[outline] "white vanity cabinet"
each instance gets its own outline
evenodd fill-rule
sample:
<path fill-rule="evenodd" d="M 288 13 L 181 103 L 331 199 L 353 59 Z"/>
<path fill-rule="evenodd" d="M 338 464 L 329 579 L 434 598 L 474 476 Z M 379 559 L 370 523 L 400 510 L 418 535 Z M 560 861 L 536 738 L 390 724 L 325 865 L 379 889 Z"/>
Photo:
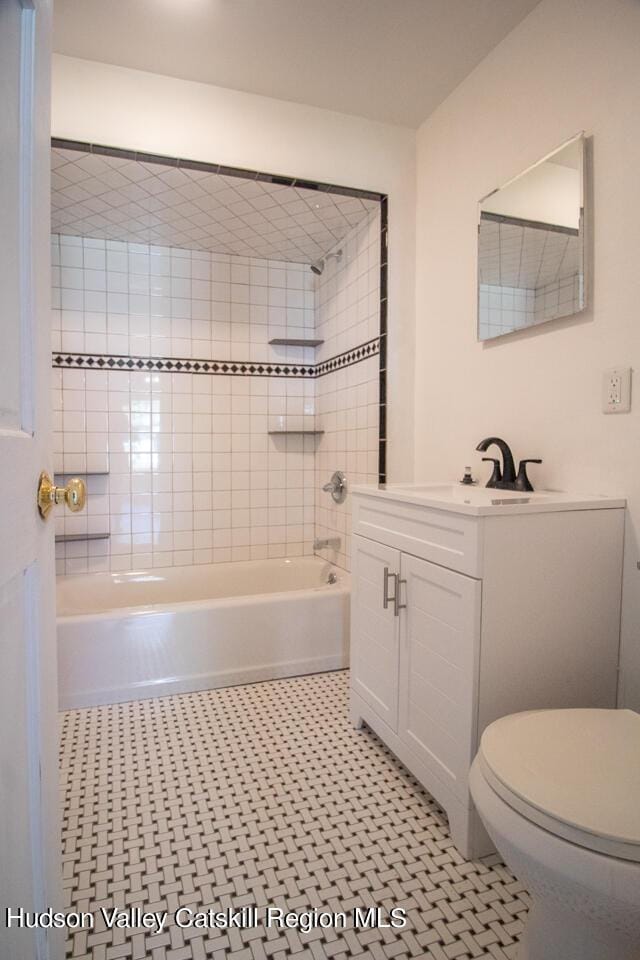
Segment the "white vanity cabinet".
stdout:
<path fill-rule="evenodd" d="M 369 705 L 391 730 L 397 731 L 398 720 L 399 666 L 398 649 L 399 619 L 393 602 L 389 602 L 389 574 L 400 569 L 401 555 L 399 551 L 372 540 L 358 537 L 352 560 L 352 584 L 357 579 L 357 603 L 352 599 L 350 660 L 352 689 Z"/>
<path fill-rule="evenodd" d="M 369 725 L 446 810 L 456 846 L 469 859 L 493 849 L 472 806 L 466 776 L 485 726 L 499 716 L 524 710 L 564 706 L 613 707 L 616 701 L 624 511 L 624 501 L 601 498 L 570 498 L 566 495 L 512 495 L 477 489 L 459 492 L 454 485 L 437 485 L 442 501 L 423 488 L 355 488 L 353 506 L 351 654 L 351 716 L 356 726 Z"/>

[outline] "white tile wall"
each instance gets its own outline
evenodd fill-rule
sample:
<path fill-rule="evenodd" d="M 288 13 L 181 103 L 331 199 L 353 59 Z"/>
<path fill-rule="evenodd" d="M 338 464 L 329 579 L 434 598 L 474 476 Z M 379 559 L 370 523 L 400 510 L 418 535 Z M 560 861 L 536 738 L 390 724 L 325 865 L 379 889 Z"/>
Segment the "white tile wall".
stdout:
<path fill-rule="evenodd" d="M 55 235 L 52 239 L 53 279 L 53 350 L 102 353 L 227 359 L 314 361 L 313 351 L 297 349 L 268 347 L 268 339 L 280 337 L 303 337 L 314 333 L 313 273 L 305 265 L 122 242 Z"/>
<path fill-rule="evenodd" d="M 58 516 L 58 533 L 111 532 L 110 540 L 58 545 L 59 570 L 77 572 L 309 554 L 314 537 L 314 437 L 271 437 L 267 427 L 314 420 L 314 380 L 91 370 L 54 370 L 55 466 L 56 471 L 109 471 L 108 478 L 90 478 L 88 511 L 79 515 Z M 312 336 L 314 319 L 313 274 L 303 265 L 56 235 L 52 240 L 54 272 L 53 349 L 65 352 L 106 352 L 110 354 L 230 360 L 313 362 L 313 349 L 268 346 L 270 338 Z"/>
<path fill-rule="evenodd" d="M 360 483 L 377 483 L 378 458 L 379 386 L 379 357 L 375 356 L 320 377 L 316 381 L 317 421 L 325 432 L 319 441 L 316 459 L 316 536 L 323 538 L 340 538 L 340 548 L 321 551 L 322 555 L 349 570 L 351 551 L 351 497 L 338 505 L 321 489 L 335 470 L 345 471 L 350 486 Z M 335 246 L 343 249 L 342 261 L 329 260 L 316 288 L 316 335 L 326 341 L 317 351 L 319 362 L 379 336 L 380 219 L 379 211 L 375 211 L 367 221 L 354 230 L 343 244 Z"/>
<path fill-rule="evenodd" d="M 108 476 L 89 478 L 88 510 L 76 517 L 67 512 L 57 517 L 58 534 L 110 532 L 110 539 L 57 544 L 58 571 L 72 573 L 310 554 L 314 534 L 343 536 L 337 561 L 348 566 L 348 511 L 317 500 L 316 488 L 328 469 L 346 469 L 352 480 L 375 478 L 377 466 L 377 357 L 317 379 L 64 369 L 53 371 L 56 472 L 106 472 Z M 52 237 L 53 289 L 52 348 L 59 352 L 311 364 L 378 335 L 379 223 L 377 212 L 342 242 L 345 254 L 338 268 L 332 260 L 317 281 L 306 265 L 63 235 Z M 325 346 L 317 349 L 268 345 L 271 338 L 325 336 Z M 269 436 L 268 429 L 314 427 L 327 430 L 321 440 L 307 436 Z M 316 390 L 322 406 L 322 423 L 316 415 Z"/>

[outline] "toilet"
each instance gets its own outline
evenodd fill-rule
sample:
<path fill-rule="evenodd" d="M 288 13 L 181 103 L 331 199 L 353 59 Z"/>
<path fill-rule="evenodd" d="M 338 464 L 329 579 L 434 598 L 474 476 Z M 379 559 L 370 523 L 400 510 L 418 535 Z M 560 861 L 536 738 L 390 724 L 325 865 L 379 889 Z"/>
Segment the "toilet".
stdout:
<path fill-rule="evenodd" d="M 477 810 L 497 850 L 533 898 L 525 927 L 517 960 L 640 960 L 640 714 L 628 710 L 566 709 L 527 712 L 503 717 L 486 728 L 470 772 L 470 788 Z"/>

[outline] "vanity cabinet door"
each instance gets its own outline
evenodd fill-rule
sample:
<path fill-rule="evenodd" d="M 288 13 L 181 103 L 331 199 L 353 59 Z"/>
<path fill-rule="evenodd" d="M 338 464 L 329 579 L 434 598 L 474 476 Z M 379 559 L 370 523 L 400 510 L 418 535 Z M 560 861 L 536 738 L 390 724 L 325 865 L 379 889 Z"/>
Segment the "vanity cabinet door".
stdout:
<path fill-rule="evenodd" d="M 399 620 L 393 600 L 400 570 L 400 552 L 360 536 L 353 536 L 352 573 L 351 647 L 350 652 L 352 688 L 393 731 L 397 731 L 398 712 Z M 385 605 L 385 582 L 387 600 Z"/>
<path fill-rule="evenodd" d="M 408 748 L 462 799 L 467 800 L 467 773 L 476 748 L 477 684 L 481 605 L 481 581 L 402 553 L 402 600 L 406 605 L 401 618 L 399 735 Z"/>

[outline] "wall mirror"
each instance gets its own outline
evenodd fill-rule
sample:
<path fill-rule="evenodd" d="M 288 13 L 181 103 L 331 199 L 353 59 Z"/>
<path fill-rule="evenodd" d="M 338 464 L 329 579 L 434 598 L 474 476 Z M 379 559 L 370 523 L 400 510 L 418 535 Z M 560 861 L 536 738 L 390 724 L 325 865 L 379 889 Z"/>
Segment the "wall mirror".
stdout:
<path fill-rule="evenodd" d="M 552 320 L 573 315 L 585 309 L 585 255 L 584 212 L 585 148 L 584 135 L 580 134 L 480 201 L 478 236 L 478 340 L 484 341 Z"/>

